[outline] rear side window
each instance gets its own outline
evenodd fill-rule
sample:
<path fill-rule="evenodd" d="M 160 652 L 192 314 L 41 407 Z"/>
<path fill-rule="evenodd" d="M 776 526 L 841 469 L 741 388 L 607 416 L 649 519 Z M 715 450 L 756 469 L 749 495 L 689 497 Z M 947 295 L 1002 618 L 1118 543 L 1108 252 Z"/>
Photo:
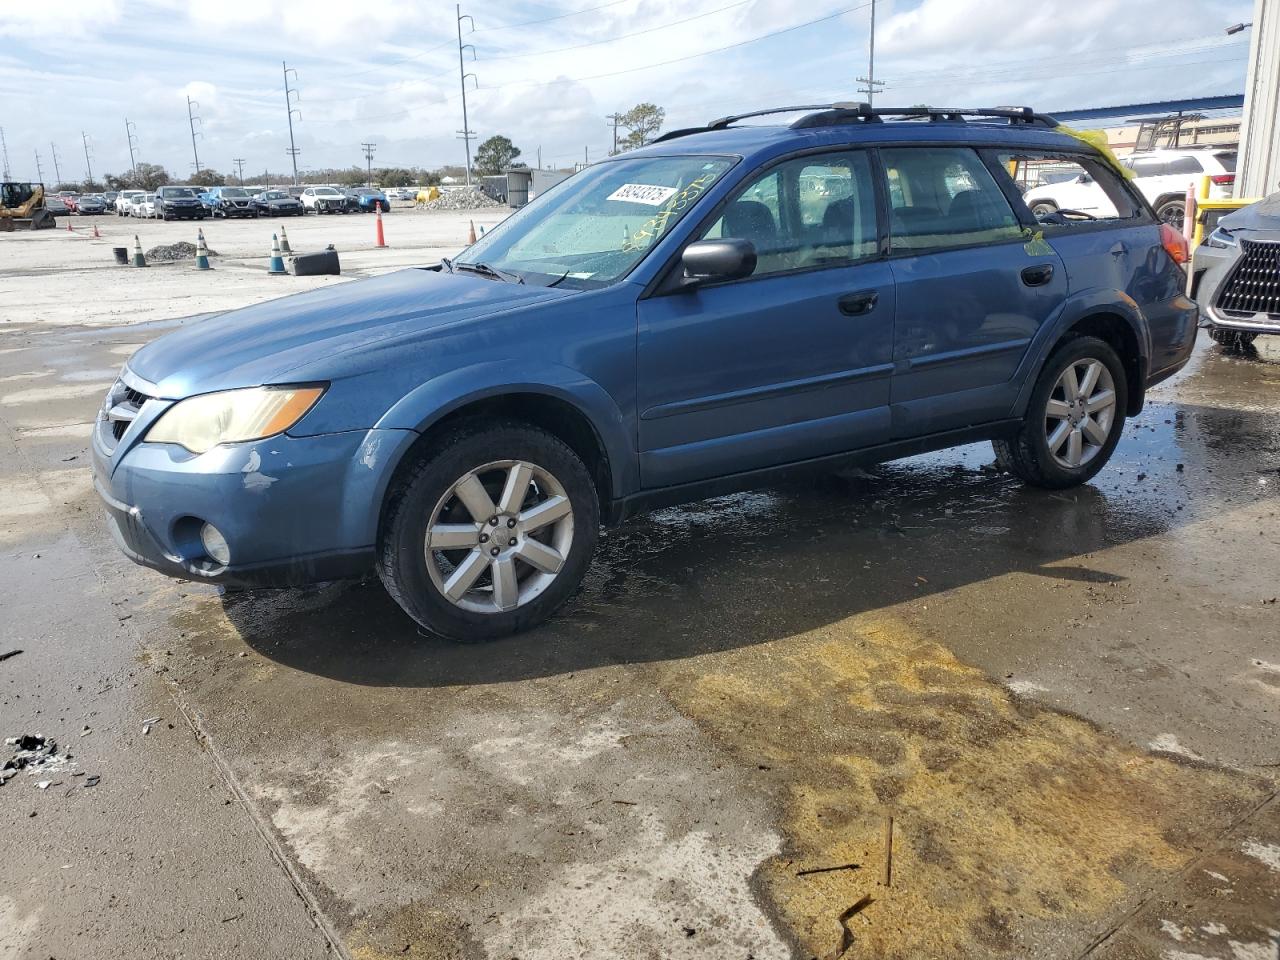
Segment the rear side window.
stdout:
<path fill-rule="evenodd" d="M 1237 153 L 1229 151 L 1227 152 L 1214 153 L 1214 157 L 1226 172 L 1236 172 Z"/>
<path fill-rule="evenodd" d="M 883 148 L 881 154 L 890 204 L 890 242 L 892 251 L 923 251 L 1008 241 L 1021 236 L 1021 228 L 1003 192 L 974 150 L 953 147 Z"/>
<path fill-rule="evenodd" d="M 1128 220 L 1141 212 L 1122 184 L 1118 172 L 1101 161 L 1093 158 L 1054 153 L 1028 152 L 998 152 L 995 157 L 1000 167 L 1008 171 L 1032 216 L 1039 221 L 1057 225 L 1101 221 Z M 1134 165 L 1134 176 L 1141 175 Z"/>
<path fill-rule="evenodd" d="M 1172 158 L 1167 163 L 1166 174 L 1170 175 L 1177 174 L 1197 174 L 1205 172 L 1203 166 L 1198 158 L 1191 156 Z"/>

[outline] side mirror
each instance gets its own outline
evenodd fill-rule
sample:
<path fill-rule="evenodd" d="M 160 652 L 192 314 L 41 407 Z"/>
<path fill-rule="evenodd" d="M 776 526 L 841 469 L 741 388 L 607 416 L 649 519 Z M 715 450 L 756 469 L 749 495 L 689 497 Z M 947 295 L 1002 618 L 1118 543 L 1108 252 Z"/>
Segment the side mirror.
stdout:
<path fill-rule="evenodd" d="M 750 276 L 757 266 L 757 253 L 750 240 L 727 238 L 715 240 L 702 240 L 690 244 L 683 250 L 682 263 L 686 280 L 695 285 L 703 283 L 734 280 Z"/>

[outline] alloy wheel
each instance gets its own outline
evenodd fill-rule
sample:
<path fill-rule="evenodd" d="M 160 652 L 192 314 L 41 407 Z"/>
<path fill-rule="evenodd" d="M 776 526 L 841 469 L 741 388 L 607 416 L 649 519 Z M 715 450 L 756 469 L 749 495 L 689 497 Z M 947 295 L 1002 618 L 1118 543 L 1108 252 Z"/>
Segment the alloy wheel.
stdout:
<path fill-rule="evenodd" d="M 1077 469 L 1089 463 L 1107 443 L 1115 422 L 1116 398 L 1113 379 L 1109 370 L 1100 360 L 1086 357 L 1072 363 L 1063 371 L 1050 394 L 1045 411 L 1046 440 L 1050 454 L 1059 465 L 1071 469 Z"/>
<path fill-rule="evenodd" d="M 549 587 L 564 566 L 573 542 L 574 526 L 573 509 L 563 485 L 545 469 L 523 460 L 494 461 L 470 471 L 453 483 L 436 504 L 428 525 L 424 545 L 429 576 L 443 597 L 456 606 L 472 612 L 493 614 L 512 611 L 530 602 Z"/>

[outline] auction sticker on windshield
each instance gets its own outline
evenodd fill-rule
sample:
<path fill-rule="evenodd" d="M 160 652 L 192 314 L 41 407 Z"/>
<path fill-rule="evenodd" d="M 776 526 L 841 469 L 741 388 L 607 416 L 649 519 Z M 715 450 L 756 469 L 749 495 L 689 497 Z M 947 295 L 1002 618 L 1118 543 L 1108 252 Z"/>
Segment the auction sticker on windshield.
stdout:
<path fill-rule="evenodd" d="M 608 200 L 640 203 L 655 206 L 659 206 L 675 194 L 678 190 L 674 187 L 639 184 L 624 184 L 613 193 L 607 197 Z"/>

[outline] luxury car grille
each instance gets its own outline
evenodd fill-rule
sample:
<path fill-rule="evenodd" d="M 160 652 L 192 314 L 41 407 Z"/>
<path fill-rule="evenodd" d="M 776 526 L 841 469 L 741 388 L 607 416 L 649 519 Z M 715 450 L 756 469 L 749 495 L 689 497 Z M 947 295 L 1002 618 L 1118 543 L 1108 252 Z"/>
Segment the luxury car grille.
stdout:
<path fill-rule="evenodd" d="M 1280 323 L 1280 243 L 1242 240 L 1240 259 L 1220 289 L 1215 305 L 1224 315 L 1238 319 L 1261 319 L 1265 322 Z"/>
<path fill-rule="evenodd" d="M 103 439 L 109 448 L 113 448 L 123 437 L 143 406 L 151 397 L 129 386 L 122 380 L 117 380 L 106 398 L 99 419 L 99 427 Z"/>

